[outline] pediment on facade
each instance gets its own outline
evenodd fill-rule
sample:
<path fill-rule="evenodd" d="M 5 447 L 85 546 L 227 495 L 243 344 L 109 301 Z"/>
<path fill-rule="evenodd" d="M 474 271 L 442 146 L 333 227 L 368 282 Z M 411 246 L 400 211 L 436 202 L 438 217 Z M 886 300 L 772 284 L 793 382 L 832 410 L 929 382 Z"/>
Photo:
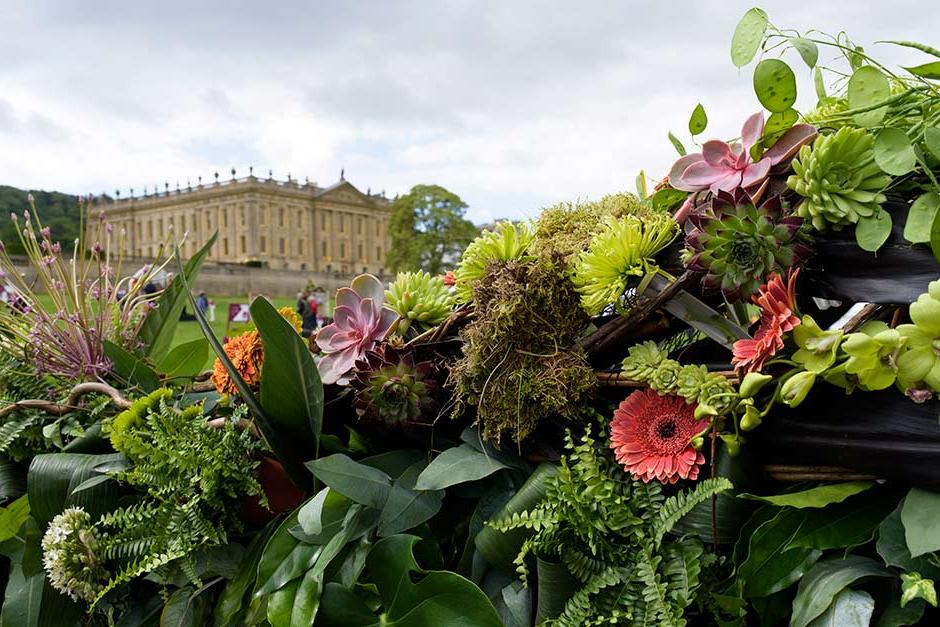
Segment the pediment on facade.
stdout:
<path fill-rule="evenodd" d="M 316 196 L 318 200 L 328 201 L 341 203 L 349 205 L 366 206 L 370 207 L 374 205 L 373 201 L 369 197 L 347 181 L 343 180 L 320 191 Z"/>

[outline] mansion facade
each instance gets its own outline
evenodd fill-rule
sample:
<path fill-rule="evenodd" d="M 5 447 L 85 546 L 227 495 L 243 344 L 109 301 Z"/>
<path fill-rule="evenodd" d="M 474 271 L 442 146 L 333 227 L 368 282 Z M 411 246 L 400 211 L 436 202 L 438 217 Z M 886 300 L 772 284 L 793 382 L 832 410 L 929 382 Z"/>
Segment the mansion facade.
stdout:
<path fill-rule="evenodd" d="M 124 252 L 133 257 L 154 258 L 172 230 L 172 240 L 179 241 L 186 235 L 181 247 L 183 257 L 191 256 L 218 231 L 218 237 L 206 261 L 211 262 L 326 274 L 370 272 L 380 276 L 386 274 L 385 259 L 389 247 L 388 224 L 392 203 L 382 194 L 363 193 L 342 177 L 336 184 L 322 188 L 313 183 L 301 183 L 295 180 L 280 181 L 252 176 L 194 186 L 100 204 L 116 233 L 124 232 Z"/>

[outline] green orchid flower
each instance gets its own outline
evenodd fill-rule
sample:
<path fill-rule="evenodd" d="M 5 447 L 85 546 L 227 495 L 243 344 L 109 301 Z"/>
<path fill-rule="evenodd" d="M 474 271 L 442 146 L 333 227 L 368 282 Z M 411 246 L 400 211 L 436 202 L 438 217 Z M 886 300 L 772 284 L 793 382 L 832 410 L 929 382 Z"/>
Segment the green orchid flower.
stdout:
<path fill-rule="evenodd" d="M 849 357 L 845 364 L 845 373 L 857 375 L 860 388 L 870 391 L 884 389 L 896 382 L 898 372 L 897 359 L 904 340 L 897 329 L 893 329 L 881 321 L 870 321 L 863 325 L 858 332 L 847 335 L 842 344 L 842 349 Z"/>
<path fill-rule="evenodd" d="M 811 316 L 805 314 L 802 319 L 802 323 L 793 330 L 793 339 L 800 348 L 792 356 L 793 361 L 803 366 L 806 370 L 817 373 L 821 373 L 831 367 L 835 362 L 838 350 L 844 334 L 841 330 L 822 330 Z"/>
<path fill-rule="evenodd" d="M 811 390 L 816 380 L 817 373 L 812 371 L 802 371 L 787 379 L 782 386 L 780 392 L 780 400 L 787 405 L 794 408 L 801 404 Z"/>
<path fill-rule="evenodd" d="M 899 325 L 898 331 L 904 340 L 904 347 L 897 361 L 899 384 L 906 390 L 913 388 L 921 382 L 935 392 L 940 392 L 940 279 L 930 283 L 927 293 L 921 294 L 915 302 L 910 305 L 909 311 L 913 324 Z"/>

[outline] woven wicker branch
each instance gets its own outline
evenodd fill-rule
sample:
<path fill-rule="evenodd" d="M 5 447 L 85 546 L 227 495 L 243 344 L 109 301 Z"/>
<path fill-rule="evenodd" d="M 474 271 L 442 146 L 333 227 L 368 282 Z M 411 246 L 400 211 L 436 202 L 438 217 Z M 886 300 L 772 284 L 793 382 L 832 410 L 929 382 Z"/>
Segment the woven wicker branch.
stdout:
<path fill-rule="evenodd" d="M 120 409 L 128 409 L 131 405 L 131 401 L 125 397 L 115 388 L 107 384 L 98 382 L 88 382 L 78 384 L 72 388 L 64 402 L 59 403 L 42 399 L 24 399 L 8 405 L 0 409 L 0 418 L 23 409 L 38 409 L 55 416 L 61 416 L 78 408 L 77 403 L 84 396 L 88 394 L 101 394 L 109 396 L 113 405 Z"/>

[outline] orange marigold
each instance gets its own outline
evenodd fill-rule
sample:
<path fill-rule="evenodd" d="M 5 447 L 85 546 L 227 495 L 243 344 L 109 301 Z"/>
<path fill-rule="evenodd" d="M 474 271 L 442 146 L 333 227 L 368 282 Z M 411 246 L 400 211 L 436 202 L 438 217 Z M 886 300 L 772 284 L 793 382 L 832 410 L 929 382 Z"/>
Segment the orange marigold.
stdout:
<path fill-rule="evenodd" d="M 302 329 L 302 319 L 295 309 L 289 306 L 278 308 L 278 313 L 289 322 L 299 334 Z"/>
<path fill-rule="evenodd" d="M 223 346 L 225 352 L 239 374 L 249 386 L 256 386 L 260 381 L 263 362 L 263 346 L 258 330 L 252 330 L 230 339 Z M 221 394 L 235 395 L 238 391 L 234 381 L 219 358 L 215 360 L 212 380 L 217 390 Z"/>

